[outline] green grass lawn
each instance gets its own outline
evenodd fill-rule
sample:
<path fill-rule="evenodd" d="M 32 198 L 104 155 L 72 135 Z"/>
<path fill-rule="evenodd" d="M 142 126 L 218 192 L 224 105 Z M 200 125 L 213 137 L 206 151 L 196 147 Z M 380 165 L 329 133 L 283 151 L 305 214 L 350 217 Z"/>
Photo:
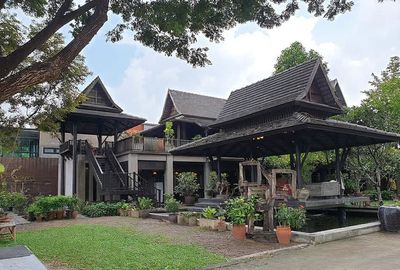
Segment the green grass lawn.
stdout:
<path fill-rule="evenodd" d="M 196 269 L 225 261 L 224 257 L 210 252 L 202 247 L 190 245 L 177 244 L 166 238 L 134 232 L 126 228 L 118 228 L 99 225 L 74 225 L 72 226 L 45 229 L 36 231 L 25 231 L 17 233 L 17 244 L 22 244 L 28 246 L 38 258 L 44 261 L 55 261 L 65 263 L 65 265 L 75 268 L 83 269 Z M 2 241 L 0 246 L 10 245 L 10 242 Z"/>
<path fill-rule="evenodd" d="M 386 206 L 400 206 L 400 201 L 390 200 L 384 200 L 383 203 Z M 369 204 L 371 204 L 371 206 L 379 206 L 379 202 L 377 201 L 373 201 Z"/>

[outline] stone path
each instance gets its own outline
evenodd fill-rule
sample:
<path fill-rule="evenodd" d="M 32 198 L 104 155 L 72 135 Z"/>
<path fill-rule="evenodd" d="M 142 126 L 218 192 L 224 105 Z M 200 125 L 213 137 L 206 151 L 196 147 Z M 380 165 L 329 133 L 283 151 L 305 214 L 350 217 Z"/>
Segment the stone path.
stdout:
<path fill-rule="evenodd" d="M 270 269 L 278 270 L 283 269 L 310 270 L 373 270 L 377 269 L 382 270 L 389 270 L 400 269 L 400 233 L 388 233 L 378 232 L 353 238 L 326 243 L 297 250 L 293 250 L 285 252 L 272 256 L 266 256 L 232 265 L 224 267 L 214 268 L 228 270 L 239 269 L 244 270 L 249 269 L 253 270 Z"/>

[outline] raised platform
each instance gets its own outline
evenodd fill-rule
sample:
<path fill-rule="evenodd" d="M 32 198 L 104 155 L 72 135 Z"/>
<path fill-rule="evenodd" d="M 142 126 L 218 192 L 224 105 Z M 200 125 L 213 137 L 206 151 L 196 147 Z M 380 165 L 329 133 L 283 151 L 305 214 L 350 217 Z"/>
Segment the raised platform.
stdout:
<path fill-rule="evenodd" d="M 345 196 L 347 197 L 329 198 L 320 198 L 322 199 L 311 198 L 304 202 L 306 210 L 307 209 L 311 209 L 309 210 L 316 209 L 330 208 L 337 207 L 343 207 L 347 205 L 345 204 L 357 203 L 361 203 L 368 202 L 370 201 L 369 197 L 349 197 Z"/>

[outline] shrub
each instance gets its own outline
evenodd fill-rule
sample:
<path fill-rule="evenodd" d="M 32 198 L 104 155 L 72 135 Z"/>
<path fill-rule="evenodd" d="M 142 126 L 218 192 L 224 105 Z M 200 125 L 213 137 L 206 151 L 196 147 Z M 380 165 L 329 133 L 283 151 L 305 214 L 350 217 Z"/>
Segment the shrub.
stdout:
<path fill-rule="evenodd" d="M 381 193 L 383 201 L 384 200 L 393 200 L 395 197 L 395 192 L 394 192 L 390 190 L 383 190 Z"/>
<path fill-rule="evenodd" d="M 166 194 L 165 197 L 165 207 L 167 212 L 171 212 L 173 213 L 178 212 L 180 205 L 179 201 L 178 201 L 174 198 L 172 194 Z"/>
<path fill-rule="evenodd" d="M 203 209 L 202 216 L 207 219 L 214 219 L 216 217 L 217 211 L 216 209 L 211 207 L 206 207 L 208 208 Z"/>
<path fill-rule="evenodd" d="M 255 200 L 253 198 L 249 199 L 247 199 L 243 197 L 236 197 L 238 198 L 233 198 L 226 201 L 226 214 L 230 221 L 234 224 L 245 224 L 248 219 L 252 218 L 257 219 L 259 218 L 258 214 L 256 214 L 255 204 L 253 200 Z"/>
<path fill-rule="evenodd" d="M 150 209 L 153 207 L 153 200 L 151 198 L 143 197 L 139 197 L 137 202 L 137 206 L 139 210 L 143 210 Z"/>
<path fill-rule="evenodd" d="M 295 208 L 291 207 L 287 207 L 286 204 L 282 204 L 277 211 L 276 216 L 277 222 L 282 226 L 289 226 L 294 230 L 302 228 L 305 225 L 306 221 L 306 213 L 305 209 L 301 207 Z"/>
<path fill-rule="evenodd" d="M 28 198 L 24 195 L 22 193 L 16 192 L 1 191 L 0 194 L 0 208 L 2 208 L 5 210 L 12 208 L 16 209 L 18 211 L 23 211 L 27 206 L 28 202 Z"/>
<path fill-rule="evenodd" d="M 177 179 L 177 185 L 175 189 L 175 191 L 183 196 L 191 196 L 193 195 L 199 190 L 200 186 L 198 182 L 197 181 L 197 177 L 196 173 L 192 172 L 183 172 L 178 174 Z"/>
<path fill-rule="evenodd" d="M 89 217 L 114 216 L 116 216 L 119 208 L 120 208 L 120 204 L 118 203 L 110 203 L 98 202 L 100 203 L 95 203 L 87 204 L 82 210 L 82 214 Z"/>

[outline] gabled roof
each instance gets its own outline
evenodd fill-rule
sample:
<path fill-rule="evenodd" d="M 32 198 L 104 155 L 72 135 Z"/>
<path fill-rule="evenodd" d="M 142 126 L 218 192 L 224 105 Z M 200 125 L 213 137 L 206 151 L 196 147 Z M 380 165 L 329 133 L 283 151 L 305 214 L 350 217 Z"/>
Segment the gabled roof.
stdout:
<path fill-rule="evenodd" d="M 189 118 L 198 118 L 214 120 L 217 118 L 224 105 L 227 100 L 224 99 L 191 93 L 169 89 L 166 98 L 164 105 L 163 111 L 159 122 L 162 123 L 169 119 L 175 118 L 179 116 L 183 116 Z"/>
<path fill-rule="evenodd" d="M 120 113 L 123 111 L 113 100 L 101 80 L 99 76 L 98 76 L 80 93 L 85 95 L 88 98 L 77 107 L 79 108 L 92 110 L 105 111 L 111 111 Z"/>
<path fill-rule="evenodd" d="M 312 152 L 355 146 L 369 145 L 380 143 L 400 141 L 400 134 L 383 131 L 355 124 L 329 119 L 321 119 L 315 118 L 305 113 L 300 113 L 296 112 L 288 117 L 268 122 L 261 125 L 257 124 L 245 127 L 227 131 L 221 131 L 217 133 L 173 149 L 170 151 L 172 154 L 183 155 L 246 157 L 264 157 L 270 155 L 281 155 L 293 152 L 293 142 L 299 140 L 304 148 Z"/>
<path fill-rule="evenodd" d="M 242 118 L 276 108 L 283 105 L 289 105 L 295 101 L 298 105 L 304 102 L 310 104 L 310 100 L 307 100 L 307 96 L 310 92 L 312 88 L 317 88 L 318 94 L 321 98 L 321 102 L 313 102 L 319 110 L 324 107 L 327 109 L 332 109 L 338 113 L 342 112 L 342 105 L 335 93 L 320 59 L 313 59 L 268 78 L 234 91 L 230 95 L 225 105 L 218 118 L 213 126 L 218 126 L 224 123 L 237 121 Z"/>

